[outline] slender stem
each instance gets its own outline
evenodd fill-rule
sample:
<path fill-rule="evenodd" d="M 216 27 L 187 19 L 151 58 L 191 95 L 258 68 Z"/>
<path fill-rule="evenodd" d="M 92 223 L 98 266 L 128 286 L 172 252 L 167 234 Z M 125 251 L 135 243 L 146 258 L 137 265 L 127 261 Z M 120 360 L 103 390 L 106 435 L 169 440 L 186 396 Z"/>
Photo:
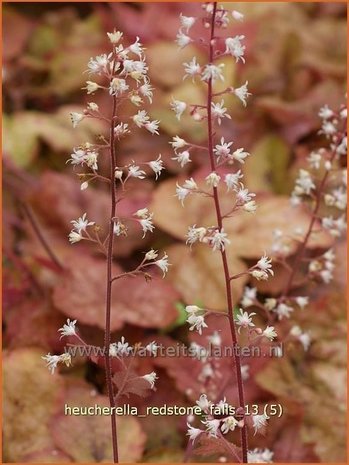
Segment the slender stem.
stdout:
<path fill-rule="evenodd" d="M 21 202 L 22 209 L 29 221 L 37 237 L 48 255 L 56 266 L 61 270 L 65 269 L 62 264 L 51 248 L 48 242 L 42 232 L 39 226 L 36 218 L 31 208 L 25 204 L 26 203 Z"/>
<path fill-rule="evenodd" d="M 112 262 L 113 258 L 114 226 L 114 218 L 116 214 L 116 196 L 114 178 L 114 174 L 116 165 L 115 154 L 115 140 L 114 131 L 116 111 L 117 104 L 115 95 L 113 98 L 113 109 L 110 127 L 110 177 L 111 181 L 110 185 L 111 207 L 109 222 L 109 233 L 107 247 L 107 279 L 106 300 L 105 323 L 105 330 L 104 341 L 105 353 L 104 357 L 105 361 L 106 380 L 107 390 L 109 398 L 110 407 L 116 407 L 115 397 L 112 379 L 111 361 L 109 353 L 109 349 L 111 341 L 111 332 L 110 328 L 111 314 L 112 284 Z M 113 452 L 114 463 L 118 463 L 119 460 L 118 453 L 117 434 L 115 408 L 112 408 L 111 421 Z"/>
<path fill-rule="evenodd" d="M 221 250 L 221 254 L 224 272 L 229 320 L 232 341 L 234 346 L 238 345 L 236 330 L 234 322 L 232 292 L 230 282 L 230 275 L 227 257 L 225 250 Z M 210 161 L 212 171 L 216 170 L 213 148 L 213 134 L 212 111 L 213 88 L 212 77 L 208 82 L 207 104 L 208 142 Z M 245 413 L 245 407 L 244 390 L 241 369 L 241 361 L 239 351 L 234 351 L 234 358 L 236 375 L 238 388 L 239 405 Z M 209 49 L 209 62 L 213 63 L 214 53 L 215 16 L 216 17 L 217 4 L 215 1 L 212 15 L 210 40 Z M 213 187 L 213 193 L 217 220 L 219 231 L 223 228 L 223 223 L 217 187 Z M 247 463 L 248 440 L 247 437 L 247 429 L 246 424 L 241 429 L 241 438 L 242 462 Z"/>

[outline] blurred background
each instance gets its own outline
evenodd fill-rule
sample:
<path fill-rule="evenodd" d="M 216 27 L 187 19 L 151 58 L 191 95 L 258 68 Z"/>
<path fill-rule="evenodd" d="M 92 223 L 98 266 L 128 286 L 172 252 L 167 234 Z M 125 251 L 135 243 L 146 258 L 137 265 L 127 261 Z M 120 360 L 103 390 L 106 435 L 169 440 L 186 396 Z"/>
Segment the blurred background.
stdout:
<path fill-rule="evenodd" d="M 98 92 L 92 99 L 81 90 L 89 76 L 84 73 L 89 58 L 109 50 L 106 32 L 115 29 L 124 32 L 125 43 L 133 43 L 137 35 L 145 46 L 150 78 L 155 89 L 153 105 L 147 109 L 153 119 L 161 120 L 159 137 L 135 131 L 117 146 L 118 164 L 155 160 L 160 152 L 167 168 L 156 185 L 152 177 L 133 186 L 128 199 L 119 206 L 124 215 L 146 206 L 153 211 L 157 232 L 143 240 L 136 230 L 116 246 L 116 269 L 132 269 L 149 248 L 167 252 L 173 265 L 165 281 L 155 274 L 152 284 L 137 279 L 124 281 L 114 292 L 112 328 L 114 342 L 124 336 L 131 343 L 157 341 L 167 345 L 200 340 L 190 334 L 183 315 L 183 305 L 195 302 L 225 312 L 225 298 L 217 258 L 202 248 L 190 253 L 183 240 L 188 225 L 210 222 L 213 213 L 206 204 L 191 198 L 185 210 L 173 196 L 176 183 L 193 175 L 196 180 L 206 176 L 208 159 L 197 151 L 188 170 L 180 170 L 168 143 L 175 134 L 199 144 L 205 144 L 205 128 L 185 116 L 179 124 L 169 106 L 172 97 L 200 104 L 205 88 L 183 79 L 183 64 L 196 55 L 199 62 L 205 63 L 205 50 L 191 45 L 180 52 L 174 41 L 179 25 L 178 13 L 195 17 L 200 11 L 199 3 L 23 3 L 3 4 L 3 243 L 4 391 L 4 462 L 107 462 L 112 460 L 108 417 L 65 417 L 63 405 L 106 403 L 103 368 L 84 357 L 75 358 L 73 366 L 51 376 L 40 357 L 46 353 L 61 353 L 65 342 L 59 339 L 57 330 L 68 318 L 77 319 L 81 334 L 92 344 L 103 345 L 104 307 L 104 260 L 91 245 L 68 245 L 69 222 L 85 213 L 105 229 L 109 198 L 104 186 L 95 184 L 82 193 L 77 175 L 67 163 L 73 148 L 108 132 L 102 123 L 87 119 L 73 130 L 68 112 L 82 110 L 91 99 L 107 113 L 111 101 Z M 226 84 L 237 87 L 248 81 L 251 95 L 246 109 L 234 98 L 224 99 L 233 119 L 222 122 L 222 136 L 252 153 L 244 167 L 246 187 L 258 194 L 259 209 L 254 217 L 244 215 L 233 227 L 234 249 L 229 258 L 234 269 L 244 269 L 270 247 L 273 229 L 306 226 L 304 215 L 289 213 L 287 199 L 299 168 L 305 165 L 309 151 L 326 143 L 317 133 L 320 128 L 318 109 L 325 104 L 336 109 L 346 98 L 346 3 L 294 3 L 244 3 L 224 4 L 245 14 L 244 23 L 232 22 L 224 35 L 246 35 L 246 66 L 224 59 Z M 251 436 L 250 447 L 268 447 L 274 451 L 274 462 L 344 462 L 346 458 L 346 396 L 345 243 L 335 245 L 339 257 L 334 281 L 328 286 L 304 289 L 312 295 L 312 305 L 293 320 L 311 331 L 314 342 L 307 354 L 296 347 L 279 360 L 251 360 L 246 390 L 248 403 L 281 402 L 286 410 L 280 419 L 272 419 L 265 437 Z M 124 462 L 182 462 L 186 444 L 186 417 L 118 418 L 121 455 Z M 126 398 L 131 405 L 193 405 L 203 387 L 198 378 L 200 366 L 195 361 L 166 358 L 136 361 L 139 374 L 158 372 L 157 390 L 147 399 Z M 285 279 L 281 271 L 273 281 L 256 284 L 264 296 L 278 295 Z M 323 237 L 308 253 L 315 253 L 332 246 L 329 237 Z M 233 379 L 223 393 L 231 403 L 236 402 L 236 385 Z M 235 302 L 240 300 L 245 282 L 241 280 L 234 288 Z M 216 461 L 220 455 L 192 456 L 192 461 Z M 227 378 L 229 366 L 223 360 L 217 370 Z M 52 258 L 37 237 L 43 236 L 54 253 Z M 127 103 L 124 117 L 134 114 L 136 109 Z M 101 171 L 108 169 L 107 157 L 100 161 Z M 229 341 L 222 326 L 222 335 Z"/>

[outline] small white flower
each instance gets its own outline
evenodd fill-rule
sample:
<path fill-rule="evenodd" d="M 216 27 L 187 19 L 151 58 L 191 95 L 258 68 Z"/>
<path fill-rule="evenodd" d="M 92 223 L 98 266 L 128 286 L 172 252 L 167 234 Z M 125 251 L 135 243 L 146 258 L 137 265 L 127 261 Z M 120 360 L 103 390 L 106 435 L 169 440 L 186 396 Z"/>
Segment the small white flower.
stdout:
<path fill-rule="evenodd" d="M 241 13 L 235 10 L 232 11 L 232 16 L 235 20 L 239 21 L 243 21 L 244 17 L 245 16 Z"/>
<path fill-rule="evenodd" d="M 196 438 L 202 433 L 204 432 L 204 431 L 198 428 L 196 428 L 192 427 L 189 423 L 187 423 L 188 431 L 187 430 L 187 435 L 188 435 L 190 440 L 194 443 Z"/>
<path fill-rule="evenodd" d="M 267 421 L 270 417 L 265 414 L 260 414 L 262 415 L 252 415 L 252 420 L 254 429 L 256 434 L 258 430 L 259 430 L 267 425 Z"/>
<path fill-rule="evenodd" d="M 79 233 L 81 233 L 81 231 L 86 231 L 86 229 L 87 227 L 95 224 L 95 222 L 89 222 L 87 218 L 86 217 L 86 213 L 85 213 L 77 220 L 72 220 L 71 222 L 73 226 L 74 229 Z"/>
<path fill-rule="evenodd" d="M 198 312 L 202 311 L 203 310 L 199 307 L 195 305 L 188 305 L 190 306 L 186 306 L 185 310 L 189 315 L 196 314 Z"/>
<path fill-rule="evenodd" d="M 324 119 L 321 130 L 318 132 L 321 134 L 323 134 L 328 138 L 332 136 L 337 132 L 337 128 L 336 127 L 332 122 L 325 120 Z"/>
<path fill-rule="evenodd" d="M 132 118 L 135 124 L 140 128 L 144 126 L 148 121 L 149 123 L 149 116 L 148 116 L 146 111 L 144 110 L 139 110 L 136 115 L 135 114 Z"/>
<path fill-rule="evenodd" d="M 240 334 L 241 328 L 243 328 L 254 327 L 255 325 L 252 321 L 252 316 L 256 315 L 257 314 L 253 312 L 249 314 L 248 312 L 244 312 L 241 308 L 239 310 L 240 314 L 237 314 L 236 317 L 235 321 L 236 323 L 239 327 L 238 331 Z"/>
<path fill-rule="evenodd" d="M 148 164 L 155 174 L 155 179 L 157 180 L 161 173 L 161 172 L 164 168 L 163 160 L 161 158 L 161 154 L 160 154 L 157 159 L 148 163 Z"/>
<path fill-rule="evenodd" d="M 158 351 L 159 347 L 155 342 L 156 341 L 152 341 L 152 342 L 146 345 L 145 349 L 152 355 L 156 356 Z"/>
<path fill-rule="evenodd" d="M 204 68 L 202 72 L 201 79 L 204 81 L 209 81 L 211 78 L 213 83 L 218 79 L 224 81 L 224 77 L 222 73 L 222 68 L 224 68 L 224 64 L 221 64 L 217 66 L 212 64 L 207 64 Z"/>
<path fill-rule="evenodd" d="M 88 63 L 88 72 L 91 74 L 102 74 L 102 73 L 107 71 L 107 68 L 109 64 L 109 58 L 111 57 L 111 53 L 110 55 L 103 54 L 98 56 L 94 58 L 91 57 Z"/>
<path fill-rule="evenodd" d="M 246 108 L 247 102 L 247 98 L 252 94 L 248 92 L 248 87 L 247 89 L 248 81 L 246 81 L 241 87 L 234 89 L 234 93 L 241 101 Z"/>
<path fill-rule="evenodd" d="M 272 263 L 272 259 L 268 258 L 266 254 L 264 254 L 257 263 L 257 265 L 256 266 L 263 271 L 268 272 L 273 276 L 274 274 L 271 263 Z"/>
<path fill-rule="evenodd" d="M 176 36 L 176 42 L 179 47 L 182 48 L 186 47 L 192 40 L 189 36 L 183 33 L 181 29 L 180 29 Z"/>
<path fill-rule="evenodd" d="M 297 305 L 303 309 L 309 304 L 309 297 L 303 296 L 299 296 L 295 298 Z"/>
<path fill-rule="evenodd" d="M 211 187 L 218 187 L 221 178 L 217 173 L 213 172 L 212 171 L 205 179 L 207 184 Z"/>
<path fill-rule="evenodd" d="M 295 310 L 290 306 L 284 303 L 279 303 L 275 309 L 273 310 L 277 315 L 279 320 L 282 320 L 285 316 L 285 318 L 289 318 L 291 313 Z"/>
<path fill-rule="evenodd" d="M 216 156 L 217 156 L 217 160 L 220 161 L 220 159 L 224 159 L 229 157 L 231 155 L 230 148 L 232 146 L 233 142 L 228 142 L 227 144 L 222 136 L 221 140 L 221 144 L 217 144 L 213 150 Z"/>
<path fill-rule="evenodd" d="M 294 192 L 295 195 L 305 195 L 303 194 L 309 195 L 314 188 L 315 190 L 315 185 L 313 181 L 309 172 L 303 169 L 302 168 L 299 172 L 298 179 L 297 177 Z"/>
<path fill-rule="evenodd" d="M 185 71 L 184 79 L 187 77 L 192 77 L 193 80 L 195 76 L 200 74 L 202 70 L 200 64 L 197 63 L 196 58 L 197 57 L 193 57 L 193 59 L 188 63 L 183 63 Z"/>
<path fill-rule="evenodd" d="M 224 100 L 223 100 L 219 103 L 213 103 L 211 104 L 212 108 L 212 116 L 217 119 L 219 126 L 221 123 L 222 118 L 227 117 L 225 118 L 231 119 L 231 117 L 227 112 L 227 108 L 224 107 Z"/>
<path fill-rule="evenodd" d="M 70 116 L 73 126 L 73 128 L 76 128 L 79 123 L 84 119 L 85 115 L 77 112 L 72 112 L 71 111 Z"/>
<path fill-rule="evenodd" d="M 186 321 L 191 325 L 189 329 L 190 331 L 197 330 L 199 334 L 202 334 L 202 329 L 207 327 L 209 326 L 205 323 L 204 316 L 202 315 L 191 314 L 187 319 Z"/>
<path fill-rule="evenodd" d="M 185 102 L 173 99 L 170 105 L 172 110 L 175 112 L 177 120 L 180 121 L 181 116 L 186 109 L 187 108 L 187 104 Z"/>
<path fill-rule="evenodd" d="M 244 307 L 245 308 L 253 305 L 256 299 L 257 291 L 257 289 L 255 288 L 251 288 L 247 286 L 246 286 L 244 290 L 243 297 L 241 303 L 242 307 Z"/>
<path fill-rule="evenodd" d="M 125 225 L 119 221 L 118 221 L 114 223 L 113 228 L 113 233 L 117 236 L 127 236 L 127 229 Z"/>
<path fill-rule="evenodd" d="M 184 29 L 187 34 L 189 30 L 192 26 L 193 26 L 196 20 L 194 17 L 190 17 L 182 15 L 182 13 L 180 14 L 180 18 L 181 28 L 183 28 Z"/>
<path fill-rule="evenodd" d="M 313 151 L 313 153 L 312 151 L 307 159 L 308 162 L 310 167 L 313 169 L 314 169 L 318 170 L 320 167 L 322 159 L 322 157 L 321 153 Z"/>
<path fill-rule="evenodd" d="M 64 353 L 60 355 L 51 355 L 49 352 L 47 355 L 40 357 L 47 362 L 47 366 L 52 375 L 57 367 L 58 363 L 64 363 L 68 368 L 71 364 L 71 355 L 68 353 Z"/>
<path fill-rule="evenodd" d="M 160 122 L 161 121 L 155 120 L 147 122 L 144 125 L 145 129 L 146 129 L 152 134 L 160 135 L 158 130 Z"/>
<path fill-rule="evenodd" d="M 243 34 L 240 36 L 236 36 L 233 38 L 229 38 L 225 39 L 225 43 L 226 47 L 225 53 L 229 53 L 234 57 L 235 57 L 237 63 L 240 59 L 243 63 L 245 63 L 244 54 L 244 52 L 246 48 L 241 42 L 244 38 Z"/>
<path fill-rule="evenodd" d="M 83 238 L 83 236 L 79 233 L 73 230 L 69 233 L 68 239 L 69 237 L 69 242 L 72 244 L 76 243 L 82 240 Z"/>
<path fill-rule="evenodd" d="M 248 451 L 248 463 L 272 463 L 272 461 L 274 453 L 268 449 L 261 449 L 255 448 L 255 449 Z"/>
<path fill-rule="evenodd" d="M 307 333 L 302 331 L 300 327 L 298 326 L 294 326 L 291 328 L 290 335 L 292 336 L 299 340 L 303 346 L 304 350 L 307 351 L 310 345 L 311 341 L 310 335 Z"/>
<path fill-rule="evenodd" d="M 145 97 L 148 98 L 149 102 L 152 103 L 153 91 L 154 90 L 148 82 L 145 82 L 143 85 L 138 88 L 139 93 Z"/>
<path fill-rule="evenodd" d="M 206 427 L 206 431 L 209 435 L 211 437 L 217 437 L 217 435 L 220 425 L 220 420 L 216 419 L 214 419 L 210 420 L 202 421 L 202 422 Z"/>
<path fill-rule="evenodd" d="M 320 110 L 318 114 L 321 119 L 329 119 L 333 117 L 334 116 L 334 112 L 327 106 L 329 105 L 324 105 L 324 106 L 320 108 Z"/>
<path fill-rule="evenodd" d="M 221 427 L 221 430 L 223 434 L 227 434 L 230 431 L 234 431 L 239 422 L 232 416 L 227 416 L 229 417 L 225 418 Z"/>
<path fill-rule="evenodd" d="M 207 358 L 208 354 L 206 349 L 202 346 L 194 342 L 191 342 L 190 345 L 190 355 L 191 355 L 195 358 L 201 361 L 205 361 Z"/>
<path fill-rule="evenodd" d="M 192 226 L 194 227 L 189 227 L 188 230 L 186 237 L 187 238 L 186 243 L 186 244 L 193 245 L 195 242 L 200 241 L 198 242 L 203 242 L 205 237 L 207 233 L 207 229 L 203 227 L 196 228 L 196 225 Z"/>
<path fill-rule="evenodd" d="M 264 302 L 264 307 L 268 310 L 270 311 L 274 309 L 276 306 L 278 302 L 277 301 L 275 298 L 266 298 Z"/>
<path fill-rule="evenodd" d="M 111 33 L 108 33 L 107 31 L 107 35 L 111 43 L 115 45 L 116 44 L 119 42 L 123 35 L 123 33 L 114 29 L 115 30 Z"/>
<path fill-rule="evenodd" d="M 153 249 L 151 249 L 151 250 L 147 252 L 145 256 L 145 260 L 155 260 L 158 256 L 158 252 Z"/>
<path fill-rule="evenodd" d="M 96 92 L 100 87 L 97 83 L 90 81 L 86 81 L 87 86 L 83 89 L 85 89 L 87 90 L 87 94 L 92 94 Z"/>
<path fill-rule="evenodd" d="M 68 319 L 67 318 L 67 323 L 63 325 L 63 327 L 58 329 L 58 332 L 62 332 L 61 333 L 60 339 L 65 336 L 77 335 L 76 334 L 76 329 L 75 327 L 77 320 L 70 321 L 72 320 Z"/>
<path fill-rule="evenodd" d="M 257 205 L 255 201 L 253 200 L 254 201 L 250 201 L 243 205 L 242 209 L 250 213 L 254 213 L 257 209 Z"/>
<path fill-rule="evenodd" d="M 117 138 L 120 138 L 125 135 L 131 132 L 130 131 L 128 128 L 128 124 L 126 123 L 119 123 L 114 129 L 114 133 Z"/>
<path fill-rule="evenodd" d="M 80 187 L 81 192 L 82 191 L 87 189 L 89 184 L 89 183 L 85 181 L 85 182 L 82 183 Z"/>
<path fill-rule="evenodd" d="M 90 102 L 87 104 L 87 108 L 88 110 L 96 112 L 99 111 L 99 107 L 96 103 L 92 102 Z"/>
<path fill-rule="evenodd" d="M 116 343 L 117 354 L 120 355 L 128 355 L 131 351 L 132 353 L 132 348 L 125 340 L 124 336 L 122 336 L 120 341 Z"/>
<path fill-rule="evenodd" d="M 152 214 L 146 218 L 139 220 L 140 223 L 143 231 L 143 235 L 142 238 L 144 238 L 147 232 L 153 232 L 153 231 L 155 228 L 152 222 L 152 216 L 153 216 Z"/>
<path fill-rule="evenodd" d="M 190 159 L 190 155 L 189 151 L 184 151 L 179 153 L 174 157 L 172 157 L 172 160 L 178 161 L 178 162 L 182 168 L 188 163 L 192 161 Z"/>
<path fill-rule="evenodd" d="M 244 161 L 250 154 L 243 149 L 244 148 L 240 148 L 236 150 L 235 150 L 231 156 L 231 158 L 236 160 L 237 161 L 242 164 L 244 164 Z"/>
<path fill-rule="evenodd" d="M 226 183 L 227 187 L 227 191 L 229 191 L 237 187 L 241 178 L 243 178 L 243 173 L 242 175 L 241 170 L 236 171 L 238 172 L 226 174 L 224 182 Z"/>
<path fill-rule="evenodd" d="M 263 337 L 264 336 L 270 340 L 271 341 L 273 341 L 274 338 L 277 337 L 277 332 L 275 330 L 274 326 L 268 326 L 264 329 L 263 333 Z"/>
<path fill-rule="evenodd" d="M 147 374 L 141 377 L 144 379 L 150 384 L 152 390 L 154 388 L 155 382 L 158 378 L 156 374 L 156 372 L 152 372 L 148 374 Z"/>
<path fill-rule="evenodd" d="M 177 149 L 184 148 L 187 144 L 187 142 L 183 139 L 178 136 L 174 136 L 172 141 L 170 142 L 169 142 L 172 147 L 176 152 Z"/>
<path fill-rule="evenodd" d="M 144 179 L 146 173 L 142 170 L 140 170 L 140 167 L 136 165 L 130 165 L 128 168 L 129 173 L 127 174 L 131 177 L 137 178 L 140 179 Z"/>
<path fill-rule="evenodd" d="M 212 404 L 212 402 L 208 400 L 207 395 L 202 393 L 198 401 L 196 401 L 196 403 L 200 408 L 203 412 L 208 413 Z"/>
<path fill-rule="evenodd" d="M 222 339 L 218 331 L 214 331 L 210 336 L 207 336 L 209 343 L 210 344 L 217 347 L 221 346 L 222 342 Z"/>
<path fill-rule="evenodd" d="M 139 37 L 137 35 L 136 40 L 136 41 L 127 48 L 133 53 L 137 55 L 140 59 L 143 53 L 143 49 L 142 45 L 139 41 Z"/>
<path fill-rule="evenodd" d="M 228 235 L 225 233 L 223 228 L 222 227 L 221 231 L 217 230 L 213 233 L 212 237 L 210 237 L 210 241 L 213 248 L 213 251 L 219 250 L 224 251 L 226 246 L 226 245 L 230 244 L 230 240 L 228 239 Z"/>
<path fill-rule="evenodd" d="M 192 177 L 184 182 L 183 187 L 186 189 L 193 190 L 197 190 L 198 188 L 198 187 L 194 179 Z"/>
<path fill-rule="evenodd" d="M 176 185 L 176 195 L 181 202 L 183 206 L 184 205 L 184 201 L 187 196 L 188 195 L 190 194 L 190 190 L 185 188 L 177 184 Z"/>
<path fill-rule="evenodd" d="M 119 96 L 129 89 L 129 87 L 124 79 L 117 78 L 113 78 L 111 82 L 110 83 L 109 90 L 109 94 L 113 96 Z"/>
<path fill-rule="evenodd" d="M 327 269 L 320 271 L 319 275 L 325 284 L 329 284 L 332 280 L 333 278 L 333 274 L 331 270 Z"/>
<path fill-rule="evenodd" d="M 163 272 L 163 276 L 164 278 L 167 272 L 168 272 L 168 268 L 170 265 L 168 261 L 168 256 L 165 252 L 164 255 L 161 259 L 153 263 L 160 268 Z"/>
<path fill-rule="evenodd" d="M 249 369 L 250 369 L 249 365 L 246 364 L 241 366 L 241 372 L 242 378 L 244 381 L 248 379 L 249 379 L 250 374 L 249 373 Z"/>
<path fill-rule="evenodd" d="M 235 188 L 236 194 L 236 199 L 237 205 L 241 206 L 251 201 L 256 194 L 249 192 L 247 188 L 244 188 L 244 186 L 241 182 L 239 188 Z"/>

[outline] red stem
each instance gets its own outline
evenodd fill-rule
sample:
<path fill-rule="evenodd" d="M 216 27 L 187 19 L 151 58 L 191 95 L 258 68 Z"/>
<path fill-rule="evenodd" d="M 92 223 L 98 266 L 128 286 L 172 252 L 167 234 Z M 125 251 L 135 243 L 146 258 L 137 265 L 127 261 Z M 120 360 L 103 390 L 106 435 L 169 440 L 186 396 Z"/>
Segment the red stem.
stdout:
<path fill-rule="evenodd" d="M 110 185 L 111 207 L 111 211 L 109 221 L 109 232 L 107 250 L 107 278 L 106 301 L 105 324 L 105 330 L 104 341 L 105 353 L 104 357 L 105 361 L 106 380 L 107 390 L 109 398 L 110 407 L 112 407 L 111 421 L 113 452 L 114 464 L 119 462 L 118 454 L 117 433 L 116 424 L 115 405 L 116 407 L 115 397 L 112 379 L 111 360 L 110 361 L 109 349 L 111 341 L 111 332 L 110 328 L 111 312 L 112 286 L 112 267 L 113 253 L 114 231 L 114 219 L 116 212 L 116 197 L 114 175 L 116 165 L 115 154 L 115 142 L 114 129 L 117 103 L 114 95 L 113 100 L 113 109 L 110 130 L 110 176 L 111 181 Z"/>
<path fill-rule="evenodd" d="M 230 275 L 227 257 L 225 250 L 221 250 L 221 254 L 224 272 L 229 320 L 232 341 L 234 346 L 238 345 L 236 330 L 234 321 L 232 292 L 230 282 Z M 211 105 L 213 97 L 213 93 L 212 78 L 208 82 L 207 109 L 208 133 L 208 144 L 211 168 L 214 172 L 216 168 L 213 148 L 213 130 Z M 234 357 L 235 367 L 238 389 L 239 405 L 245 413 L 245 407 L 244 390 L 241 369 L 241 361 L 239 351 L 234 351 Z M 215 1 L 212 15 L 210 40 L 209 49 L 209 62 L 212 64 L 214 56 L 213 44 L 214 38 L 215 21 L 217 5 Z M 248 442 L 247 437 L 247 429 L 246 424 L 241 428 L 241 439 L 242 459 L 243 463 L 247 463 Z M 217 188 L 213 186 L 213 192 L 217 221 L 219 229 L 220 231 L 223 226 L 223 222 Z"/>

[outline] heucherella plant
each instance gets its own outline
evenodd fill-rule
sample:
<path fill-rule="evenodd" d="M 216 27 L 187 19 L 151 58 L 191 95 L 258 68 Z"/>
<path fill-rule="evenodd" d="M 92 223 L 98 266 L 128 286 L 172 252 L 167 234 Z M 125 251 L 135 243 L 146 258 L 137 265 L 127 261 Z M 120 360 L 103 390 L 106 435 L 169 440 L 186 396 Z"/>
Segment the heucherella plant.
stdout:
<path fill-rule="evenodd" d="M 119 140 L 131 133 L 132 127 L 142 128 L 152 134 L 158 134 L 159 121 L 151 120 L 145 109 L 138 109 L 135 114 L 127 119 L 122 113 L 122 105 L 129 101 L 139 108 L 146 99 L 152 103 L 153 90 L 147 74 L 148 70 L 143 48 L 138 36 L 133 44 L 126 46 L 122 44 L 123 33 L 116 31 L 107 34 L 111 44 L 111 51 L 90 59 L 87 70 L 88 76 L 94 76 L 97 82 L 88 80 L 85 88 L 88 96 L 98 92 L 108 93 L 111 103 L 110 114 L 102 114 L 96 102 L 90 102 L 82 113 L 72 112 L 70 116 L 74 127 L 88 118 L 104 121 L 109 125 L 109 138 L 99 137 L 100 143 L 94 144 L 88 142 L 74 148 L 69 161 L 73 166 L 85 168 L 85 172 L 78 174 L 81 182 L 81 190 L 87 189 L 92 182 L 100 181 L 110 186 L 110 215 L 108 219 L 108 231 L 103 234 L 102 228 L 89 219 L 84 212 L 80 218 L 71 220 L 72 228 L 68 238 L 71 244 L 86 241 L 96 244 L 106 259 L 106 298 L 104 347 L 102 353 L 105 369 L 107 390 L 112 411 L 111 418 L 114 463 L 119 461 L 115 407 L 120 397 L 130 393 L 144 395 L 145 391 L 153 388 L 157 377 L 155 372 L 139 377 L 131 367 L 133 357 L 142 349 L 138 346 L 132 348 L 123 338 L 117 343 L 112 343 L 110 326 L 111 318 L 112 286 L 114 281 L 130 276 L 141 275 L 148 281 L 152 278 L 148 271 L 149 267 L 159 267 L 164 277 L 169 266 L 167 253 L 159 258 L 158 252 L 152 249 L 147 252 L 141 262 L 134 270 L 113 276 L 113 263 L 114 245 L 118 237 L 127 236 L 129 227 L 138 228 L 143 238 L 154 230 L 153 215 L 146 207 L 136 211 L 129 217 L 122 217 L 118 212 L 118 205 L 127 196 L 128 186 L 131 179 L 143 180 L 146 176 L 146 171 L 154 173 L 156 181 L 164 168 L 163 162 L 160 155 L 147 163 L 137 164 L 131 160 L 129 164 L 122 166 L 118 164 L 116 146 Z M 72 363 L 71 352 L 58 355 L 47 355 L 43 357 L 52 373 L 60 362 L 68 366 Z M 88 345 L 81 337 L 74 321 L 69 320 L 59 331 L 62 337 L 71 337 L 84 346 Z M 102 175 L 99 170 L 99 161 L 101 157 L 109 157 L 109 175 Z M 156 355 L 157 347 L 155 341 L 144 348 L 145 352 L 152 356 Z M 119 371 L 113 374 L 112 369 L 112 359 Z"/>
<path fill-rule="evenodd" d="M 196 38 L 189 36 L 189 31 L 200 18 L 180 16 L 181 26 L 177 35 L 177 44 L 182 48 L 191 43 L 198 42 L 208 49 L 208 63 L 198 63 L 196 56 L 184 64 L 185 78 L 202 81 L 206 86 L 206 105 L 184 102 L 173 99 L 171 107 L 179 121 L 184 111 L 188 111 L 194 120 L 207 126 L 207 146 L 200 149 L 208 154 L 210 165 L 210 173 L 206 176 L 204 188 L 191 177 L 181 185 L 177 184 L 176 194 L 182 205 L 189 195 L 202 195 L 212 199 L 216 215 L 216 224 L 211 227 L 205 227 L 198 225 L 190 225 L 187 234 L 187 244 L 191 247 L 198 243 L 203 243 L 212 249 L 212 253 L 220 253 L 224 272 L 227 307 L 228 312 L 221 317 L 228 317 L 231 335 L 231 342 L 234 347 L 238 347 L 238 334 L 243 329 L 271 340 L 277 335 L 273 326 L 268 326 L 264 331 L 256 327 L 252 317 L 256 314 L 240 310 L 235 317 L 231 283 L 246 273 L 258 280 L 266 280 L 273 275 L 271 259 L 265 254 L 246 272 L 233 272 L 229 266 L 226 249 L 233 244 L 224 227 L 225 220 L 242 211 L 254 214 L 257 208 L 255 193 L 249 191 L 242 182 L 243 176 L 241 168 L 249 154 L 243 147 L 233 147 L 233 142 L 218 136 L 223 119 L 231 120 L 224 101 L 224 95 L 235 95 L 245 107 L 249 96 L 248 82 L 237 88 L 229 86 L 223 91 L 215 92 L 215 84 L 220 81 L 224 81 L 224 64 L 216 62 L 223 57 L 230 57 L 237 62 L 245 63 L 243 42 L 244 36 L 221 38 L 216 30 L 227 27 L 231 19 L 241 21 L 244 16 L 236 11 L 230 12 L 214 3 L 203 4 L 203 15 L 200 20 L 208 31 L 207 38 Z M 204 393 L 197 402 L 204 415 L 203 428 L 195 428 L 188 423 L 188 435 L 193 442 L 198 436 L 218 439 L 233 460 L 248 462 L 248 435 L 245 414 L 244 380 L 248 375 L 246 366 L 242 366 L 240 354 L 235 350 L 232 366 L 235 372 L 238 389 L 239 406 L 235 415 L 214 416 L 210 408 L 213 404 Z M 199 147 L 175 135 L 171 144 L 175 152 L 173 159 L 178 161 L 182 167 L 191 162 L 191 152 Z M 209 329 L 204 317 L 211 311 L 194 305 L 188 305 L 186 310 L 191 331 L 196 330 L 199 334 Z M 202 347 L 191 344 L 195 354 L 203 363 L 202 378 L 204 384 L 214 371 L 214 359 L 206 355 Z M 241 433 L 240 450 L 226 439 L 226 434 L 238 428 Z M 231 207 L 227 211 L 223 211 L 221 197 L 222 187 L 225 183 L 225 190 L 232 193 Z M 267 416 L 255 415 L 251 424 L 255 431 L 266 425 Z M 216 330 L 208 337 L 212 345 L 222 345 L 219 334 Z M 220 167 L 231 167 L 231 171 L 223 176 Z M 216 403 L 216 407 L 227 403 L 225 399 Z M 272 453 L 264 452 L 271 458 Z"/>

